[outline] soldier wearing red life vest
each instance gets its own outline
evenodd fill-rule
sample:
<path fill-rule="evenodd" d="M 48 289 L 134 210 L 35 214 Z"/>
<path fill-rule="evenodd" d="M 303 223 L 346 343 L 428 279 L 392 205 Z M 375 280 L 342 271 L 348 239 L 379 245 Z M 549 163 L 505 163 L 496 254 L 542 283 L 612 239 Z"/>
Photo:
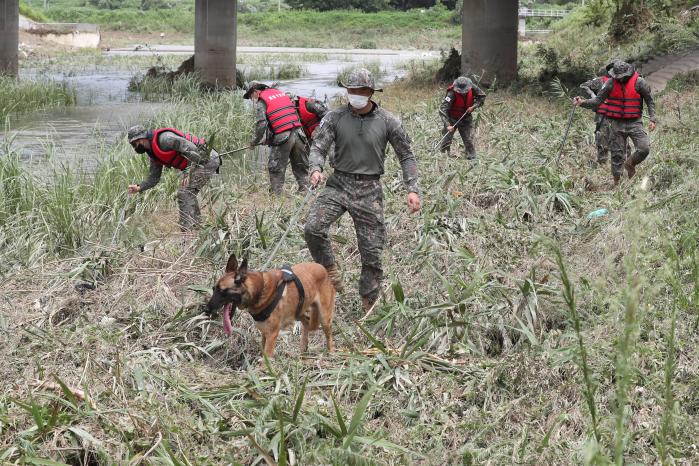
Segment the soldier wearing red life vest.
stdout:
<path fill-rule="evenodd" d="M 605 165 L 609 158 L 610 120 L 606 118 L 601 110 L 602 104 L 595 113 L 595 145 L 597 149 L 597 161 L 599 165 Z M 587 91 L 593 99 L 596 94 L 600 92 L 604 85 L 610 78 L 608 72 L 613 66 L 614 62 L 610 62 L 606 67 L 602 67 L 598 73 L 598 77 L 582 83 L 579 87 Z"/>
<path fill-rule="evenodd" d="M 243 98 L 253 100 L 256 111 L 256 122 L 255 131 L 250 147 L 260 144 L 270 145 L 270 151 L 268 163 L 268 170 L 270 178 L 270 191 L 275 194 L 282 194 L 286 168 L 290 161 L 293 174 L 297 180 L 299 192 L 305 190 L 307 185 L 308 165 L 307 140 L 294 104 L 284 92 L 266 85 L 257 81 L 251 81 L 248 86 Z"/>
<path fill-rule="evenodd" d="M 128 185 L 128 193 L 133 194 L 146 191 L 159 183 L 163 167 L 176 169 L 181 171 L 182 177 L 177 194 L 180 215 L 179 224 L 183 231 L 189 231 L 198 224 L 201 216 L 197 198 L 197 194 L 207 183 L 220 166 L 220 160 L 216 152 L 207 148 L 204 139 L 198 137 L 173 128 L 164 128 L 149 130 L 140 125 L 128 129 L 128 140 L 136 152 L 141 154 L 147 153 L 150 159 L 149 176 L 139 184 Z"/>
<path fill-rule="evenodd" d="M 635 175 L 637 165 L 644 161 L 650 152 L 650 148 L 648 135 L 644 130 L 642 118 L 644 102 L 647 107 L 649 118 L 649 130 L 653 131 L 656 127 L 656 114 L 650 86 L 635 70 L 630 64 L 622 61 L 615 61 L 609 72 L 611 78 L 604 85 L 595 98 L 586 100 L 579 97 L 574 98 L 574 104 L 598 111 L 611 121 L 610 149 L 612 154 L 612 171 L 614 186 L 619 183 L 622 173 L 622 167 L 626 169 L 629 179 Z M 626 154 L 626 147 L 628 138 L 633 142 L 635 149 L 634 153 L 625 160 Z"/>
<path fill-rule="evenodd" d="M 483 105 L 486 97 L 485 93 L 468 78 L 462 76 L 456 79 L 448 88 L 445 96 L 439 109 L 439 113 L 443 123 L 442 136 L 445 136 L 440 149 L 448 155 L 453 138 L 454 131 L 458 130 L 464 144 L 465 152 L 467 159 L 476 159 L 476 153 L 472 138 L 472 112 Z M 458 124 L 454 126 L 463 115 L 467 114 Z"/>
<path fill-rule="evenodd" d="M 327 106 L 321 102 L 314 99 L 304 98 L 306 97 L 298 96 L 292 99 L 293 100 L 299 116 L 304 132 L 309 140 L 312 138 L 313 133 L 323 118 L 328 112 Z"/>

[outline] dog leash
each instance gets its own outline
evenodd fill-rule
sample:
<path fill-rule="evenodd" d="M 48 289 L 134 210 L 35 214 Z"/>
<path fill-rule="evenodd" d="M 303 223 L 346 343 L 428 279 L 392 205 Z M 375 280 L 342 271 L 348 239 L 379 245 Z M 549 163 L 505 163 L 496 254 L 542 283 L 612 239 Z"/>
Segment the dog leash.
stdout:
<path fill-rule="evenodd" d="M 275 246 L 270 255 L 262 267 L 263 270 L 268 268 L 272 260 L 276 254 L 279 248 L 286 238 L 291 228 L 296 222 L 298 219 L 298 217 L 316 190 L 316 186 L 310 186 L 307 193 L 302 202 L 294 213 L 289 222 L 287 227 L 284 232 L 282 236 Z"/>

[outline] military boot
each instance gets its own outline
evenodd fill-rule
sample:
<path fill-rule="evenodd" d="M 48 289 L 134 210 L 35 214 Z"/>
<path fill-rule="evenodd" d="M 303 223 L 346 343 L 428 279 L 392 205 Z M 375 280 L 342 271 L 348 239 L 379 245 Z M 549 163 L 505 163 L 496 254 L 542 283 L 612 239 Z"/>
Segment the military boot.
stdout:
<path fill-rule="evenodd" d="M 631 158 L 628 158 L 624 163 L 624 168 L 626 169 L 629 179 L 633 178 L 636 172 L 635 165 Z"/>
<path fill-rule="evenodd" d="M 369 312 L 375 304 L 378 298 L 362 297 L 362 307 L 365 314 Z"/>
<path fill-rule="evenodd" d="M 621 176 L 619 175 L 613 175 L 613 179 L 612 188 L 616 188 L 619 185 Z"/>
<path fill-rule="evenodd" d="M 334 264 L 325 267 L 329 278 L 331 282 L 335 288 L 338 293 L 343 292 L 344 288 L 340 271 L 338 269 L 336 264 Z"/>

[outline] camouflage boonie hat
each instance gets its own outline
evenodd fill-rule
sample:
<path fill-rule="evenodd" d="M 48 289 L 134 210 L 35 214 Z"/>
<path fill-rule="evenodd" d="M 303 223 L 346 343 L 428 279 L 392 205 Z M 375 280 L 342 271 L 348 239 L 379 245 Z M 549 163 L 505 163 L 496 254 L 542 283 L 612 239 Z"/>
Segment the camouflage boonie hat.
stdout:
<path fill-rule="evenodd" d="M 614 66 L 616 62 L 621 62 L 621 60 L 616 58 L 612 59 L 605 65 L 605 68 L 606 72 L 610 71 Z"/>
<path fill-rule="evenodd" d="M 456 79 L 453 83 L 453 87 L 454 91 L 458 93 L 463 94 L 467 93 L 469 89 L 473 88 L 473 83 L 469 78 L 461 76 Z"/>
<path fill-rule="evenodd" d="M 147 136 L 147 130 L 144 126 L 140 125 L 137 125 L 130 127 L 127 133 L 128 141 L 130 144 L 139 139 L 146 138 Z"/>
<path fill-rule="evenodd" d="M 263 90 L 269 88 L 269 86 L 256 80 L 255 80 L 248 82 L 245 87 L 246 91 L 243 97 L 244 99 L 248 99 L 250 98 L 250 94 L 255 90 Z"/>
<path fill-rule="evenodd" d="M 630 77 L 634 74 L 634 70 L 633 66 L 625 62 L 621 61 L 617 61 L 609 71 L 610 76 L 615 79 L 621 79 Z"/>
<path fill-rule="evenodd" d="M 350 74 L 345 83 L 341 82 L 339 83 L 340 87 L 343 87 L 347 89 L 355 89 L 368 88 L 374 91 L 382 92 L 383 88 L 377 88 L 373 77 L 370 71 L 365 68 L 355 68 Z"/>

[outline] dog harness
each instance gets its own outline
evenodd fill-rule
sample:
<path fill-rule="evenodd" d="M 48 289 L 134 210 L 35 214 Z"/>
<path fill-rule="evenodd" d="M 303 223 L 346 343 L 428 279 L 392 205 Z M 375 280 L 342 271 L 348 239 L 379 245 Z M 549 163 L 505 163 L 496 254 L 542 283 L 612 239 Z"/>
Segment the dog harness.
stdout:
<path fill-rule="evenodd" d="M 282 279 L 278 286 L 274 297 L 270 303 L 259 313 L 252 315 L 253 319 L 258 322 L 262 322 L 268 319 L 279 303 L 284 293 L 288 282 L 292 282 L 296 285 L 299 295 L 299 301 L 296 312 L 296 317 L 298 321 L 305 299 L 305 290 L 300 280 L 293 272 L 290 265 L 287 264 L 281 267 L 282 275 Z"/>

